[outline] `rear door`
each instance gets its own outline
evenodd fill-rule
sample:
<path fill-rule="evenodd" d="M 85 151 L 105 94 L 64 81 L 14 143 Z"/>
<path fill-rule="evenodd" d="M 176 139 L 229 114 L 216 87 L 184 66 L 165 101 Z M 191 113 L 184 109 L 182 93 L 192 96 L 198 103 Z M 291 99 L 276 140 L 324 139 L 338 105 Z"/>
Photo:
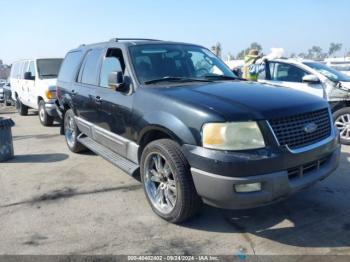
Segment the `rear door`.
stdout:
<path fill-rule="evenodd" d="M 99 69 L 103 50 L 102 48 L 90 49 L 86 54 L 79 73 L 78 80 L 74 87 L 75 91 L 74 100 L 77 110 L 77 115 L 90 123 L 94 124 L 98 124 L 97 107 L 99 103 L 97 96 L 96 90 L 98 81 Z"/>
<path fill-rule="evenodd" d="M 321 83 L 316 84 L 312 83 L 307 83 L 303 82 L 302 78 L 310 73 L 305 70 L 300 68 L 295 65 L 287 63 L 279 62 L 268 62 L 265 68 L 266 72 L 265 80 L 259 80 L 259 82 L 290 88 L 308 93 L 323 98 L 324 96 L 324 91 L 323 87 Z"/>

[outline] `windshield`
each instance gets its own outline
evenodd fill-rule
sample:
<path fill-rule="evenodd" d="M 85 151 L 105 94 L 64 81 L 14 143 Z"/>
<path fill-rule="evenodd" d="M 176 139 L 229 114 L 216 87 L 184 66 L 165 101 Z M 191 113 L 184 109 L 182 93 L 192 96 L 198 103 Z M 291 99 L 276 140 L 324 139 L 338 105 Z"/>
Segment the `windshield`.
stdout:
<path fill-rule="evenodd" d="M 350 82 L 350 77 L 338 71 L 337 70 L 320 63 L 314 62 L 304 62 L 304 64 L 312 68 L 320 73 L 329 79 L 335 82 L 341 81 L 346 82 Z"/>
<path fill-rule="evenodd" d="M 153 82 L 152 80 L 163 79 L 173 79 L 175 78 L 188 79 L 192 81 L 198 79 L 205 79 L 208 77 L 220 77 L 218 78 L 229 77 L 234 78 L 235 76 L 226 65 L 211 52 L 207 49 L 196 46 L 182 44 L 148 44 L 146 45 L 138 45 L 130 47 L 131 58 L 138 78 L 141 83 L 145 84 Z"/>
<path fill-rule="evenodd" d="M 63 59 L 38 59 L 37 62 L 37 67 L 38 73 L 40 78 L 57 78 L 60 67 L 62 63 Z"/>

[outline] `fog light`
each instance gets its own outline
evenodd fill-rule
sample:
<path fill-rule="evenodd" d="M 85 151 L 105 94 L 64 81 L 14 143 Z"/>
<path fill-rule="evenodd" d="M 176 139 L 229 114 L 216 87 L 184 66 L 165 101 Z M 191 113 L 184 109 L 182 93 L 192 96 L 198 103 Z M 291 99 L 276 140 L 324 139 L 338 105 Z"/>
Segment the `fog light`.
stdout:
<path fill-rule="evenodd" d="M 250 184 L 243 184 L 235 185 L 234 187 L 236 192 L 241 193 L 252 192 L 261 191 L 261 183 L 252 183 Z"/>

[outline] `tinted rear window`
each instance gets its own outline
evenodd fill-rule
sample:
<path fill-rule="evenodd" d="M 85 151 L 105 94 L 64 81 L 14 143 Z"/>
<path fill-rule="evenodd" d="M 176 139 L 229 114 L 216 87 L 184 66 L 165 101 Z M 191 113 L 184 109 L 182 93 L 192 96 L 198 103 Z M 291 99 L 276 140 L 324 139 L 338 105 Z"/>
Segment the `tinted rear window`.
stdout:
<path fill-rule="evenodd" d="M 82 75 L 81 82 L 86 84 L 95 85 L 96 85 L 97 76 L 99 72 L 98 69 L 98 64 L 102 53 L 102 49 L 93 49 L 88 52 L 86 56 L 83 70 Z"/>
<path fill-rule="evenodd" d="M 74 51 L 76 52 L 71 52 L 67 54 L 63 62 L 59 72 L 59 76 L 58 77 L 59 81 L 68 82 L 72 81 L 72 80 L 76 74 L 78 67 L 81 61 L 82 56 L 82 52 L 80 51 Z"/>

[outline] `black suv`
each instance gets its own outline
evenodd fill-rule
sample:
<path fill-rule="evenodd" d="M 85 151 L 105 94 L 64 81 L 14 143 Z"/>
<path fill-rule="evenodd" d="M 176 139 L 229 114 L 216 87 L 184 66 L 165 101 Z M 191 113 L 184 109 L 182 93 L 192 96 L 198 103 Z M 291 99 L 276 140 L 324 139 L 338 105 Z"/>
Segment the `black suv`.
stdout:
<path fill-rule="evenodd" d="M 338 167 L 340 152 L 337 132 L 332 124 L 332 117 L 327 102 L 308 94 L 284 88 L 267 86 L 238 79 L 225 64 L 206 48 L 191 44 L 142 39 L 113 39 L 108 42 L 82 46 L 68 52 L 61 68 L 57 84 L 58 110 L 63 120 L 61 130 L 65 136 L 69 149 L 74 152 L 89 148 L 131 175 L 140 174 L 146 196 L 154 211 L 163 218 L 172 222 L 181 222 L 195 214 L 203 202 L 220 208 L 250 208 L 275 202 L 330 175 Z"/>

